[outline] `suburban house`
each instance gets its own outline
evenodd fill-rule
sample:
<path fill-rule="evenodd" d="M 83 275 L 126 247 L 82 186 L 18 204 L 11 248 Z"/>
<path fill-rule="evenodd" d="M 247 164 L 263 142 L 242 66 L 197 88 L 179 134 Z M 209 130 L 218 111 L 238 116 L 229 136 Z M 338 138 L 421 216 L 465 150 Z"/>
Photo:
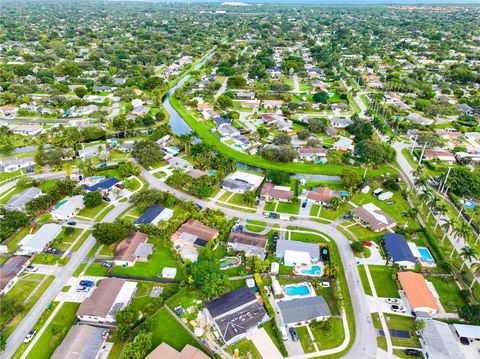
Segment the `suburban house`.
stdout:
<path fill-rule="evenodd" d="M 317 147 L 299 147 L 297 150 L 300 159 L 308 161 L 314 161 L 322 163 L 326 163 L 327 161 L 327 151 L 325 148 Z"/>
<path fill-rule="evenodd" d="M 148 235 L 140 232 L 134 232 L 128 236 L 117 245 L 115 254 L 114 259 L 114 264 L 121 266 L 133 266 L 137 260 L 143 262 L 148 261 L 148 257 L 153 253 L 154 244 L 146 243 L 148 239 Z"/>
<path fill-rule="evenodd" d="M 221 123 L 217 128 L 217 130 L 220 135 L 223 139 L 226 139 L 231 138 L 235 136 L 240 135 L 240 131 L 229 123 Z"/>
<path fill-rule="evenodd" d="M 413 272 L 398 272 L 398 278 L 401 286 L 413 311 L 433 315 L 437 313 L 439 309 L 437 302 L 428 285 L 424 278 L 421 274 Z"/>
<path fill-rule="evenodd" d="M 91 183 L 87 183 L 83 184 L 84 189 L 91 192 L 96 192 L 94 191 L 100 190 L 103 192 L 108 192 L 115 185 L 120 182 L 117 178 L 113 177 L 109 177 L 111 178 L 105 178 L 99 181 L 98 181 Z"/>
<path fill-rule="evenodd" d="M 253 100 L 255 97 L 255 93 L 253 92 L 242 91 L 238 91 L 235 95 L 236 100 L 237 99 L 244 100 Z"/>
<path fill-rule="evenodd" d="M 17 194 L 13 195 L 9 200 L 5 206 L 6 209 L 11 210 L 23 210 L 24 207 L 28 202 L 42 194 L 42 191 L 38 188 L 34 187 L 30 187 Z"/>
<path fill-rule="evenodd" d="M 63 359 L 67 358 L 72 359 L 77 359 L 90 358 L 95 359 L 100 358 L 99 355 L 107 338 L 104 334 L 104 328 L 81 324 L 79 325 L 73 325 L 70 329 L 59 347 L 55 351 L 50 359 Z"/>
<path fill-rule="evenodd" d="M 15 172 L 23 168 L 27 168 L 35 165 L 35 162 L 33 157 L 18 158 L 12 157 L 14 158 L 9 158 L 1 159 L 0 162 L 0 172 L 4 172 L 11 173 Z"/>
<path fill-rule="evenodd" d="M 27 234 L 19 243 L 20 247 L 18 251 L 19 254 L 27 254 L 32 255 L 36 253 L 41 253 L 49 243 L 53 241 L 61 232 L 63 228 L 59 225 L 54 223 L 47 223 L 40 227 L 35 233 L 31 234 Z"/>
<path fill-rule="evenodd" d="M 317 204 L 321 204 L 323 205 L 329 203 L 333 197 L 341 197 L 340 192 L 334 191 L 327 187 L 318 187 L 314 189 L 302 192 L 302 199 L 305 199 L 308 203 Z"/>
<path fill-rule="evenodd" d="M 206 103 L 201 103 L 197 104 L 197 110 L 200 112 L 208 110 L 214 110 L 214 106 Z"/>
<path fill-rule="evenodd" d="M 115 278 L 104 278 L 98 287 L 94 289 L 93 293 L 82 302 L 77 312 L 77 317 L 79 321 L 83 322 L 108 325 L 107 326 L 115 324 L 115 314 L 127 306 L 130 302 L 136 290 L 137 284 L 136 282 L 130 282 L 123 279 Z"/>
<path fill-rule="evenodd" d="M 318 244 L 311 243 L 292 240 L 278 240 L 276 246 L 276 257 L 283 259 L 286 266 L 294 266 L 298 265 L 315 263 L 319 261 L 320 257 L 320 248 Z"/>
<path fill-rule="evenodd" d="M 98 155 L 102 152 L 106 152 L 106 145 L 104 144 L 97 144 L 92 146 L 86 147 L 78 152 L 81 160 L 84 161 Z"/>
<path fill-rule="evenodd" d="M 327 303 L 322 296 L 310 296 L 312 297 L 300 298 L 296 298 L 289 300 L 279 301 L 278 304 L 283 321 L 287 325 L 301 325 L 310 323 L 312 321 L 319 321 L 331 317 L 331 313 Z"/>
<path fill-rule="evenodd" d="M 476 325 L 458 324 L 453 324 L 453 328 L 454 328 L 456 333 L 459 338 L 465 338 L 472 342 L 480 340 L 480 326 Z"/>
<path fill-rule="evenodd" d="M 424 155 L 424 159 L 427 160 L 431 160 L 450 163 L 451 164 L 455 162 L 456 160 L 454 154 L 444 150 L 427 150 Z"/>
<path fill-rule="evenodd" d="M 285 101 L 279 100 L 263 100 L 263 107 L 273 109 L 279 109 L 283 106 L 284 102 Z"/>
<path fill-rule="evenodd" d="M 169 345 L 164 341 L 145 357 L 145 359 L 209 359 L 209 357 L 199 349 L 189 344 L 185 345 L 185 346 L 180 352 L 176 350 Z"/>
<path fill-rule="evenodd" d="M 207 318 L 207 322 L 215 328 L 225 343 L 231 344 L 245 337 L 248 332 L 254 329 L 259 325 L 269 320 L 268 315 L 260 303 L 255 295 L 247 286 L 224 295 L 205 304 L 205 312 Z"/>
<path fill-rule="evenodd" d="M 420 342 L 422 346 L 425 357 L 432 359 L 464 359 L 465 357 L 460 348 L 456 337 L 448 324 L 434 320 L 424 320 L 425 328 L 421 331 Z"/>
<path fill-rule="evenodd" d="M 190 261 L 195 262 L 198 257 L 198 247 L 203 247 L 210 241 L 218 237 L 219 233 L 218 230 L 205 225 L 198 220 L 190 219 L 179 228 L 179 230 L 172 235 L 171 239 L 174 244 L 174 248 L 180 255 L 183 260 L 189 259 Z"/>
<path fill-rule="evenodd" d="M 235 231 L 230 233 L 227 242 L 227 247 L 235 250 L 236 251 L 244 251 L 246 256 L 250 256 L 255 255 L 263 260 L 266 254 L 266 246 L 268 242 L 268 238 L 264 235 L 253 233 L 247 232 Z"/>
<path fill-rule="evenodd" d="M 340 137 L 332 146 L 332 148 L 338 151 L 347 152 L 353 152 L 354 149 L 353 140 L 344 137 Z"/>
<path fill-rule="evenodd" d="M 397 222 L 372 203 L 367 203 L 360 207 L 353 208 L 351 211 L 353 216 L 357 220 L 362 224 L 375 232 L 380 232 L 387 229 L 391 229 L 396 226 Z"/>
<path fill-rule="evenodd" d="M 333 118 L 331 119 L 330 120 L 330 124 L 333 128 L 341 130 L 345 129 L 346 127 L 353 124 L 353 122 L 351 119 L 347 118 Z"/>
<path fill-rule="evenodd" d="M 13 286 L 18 280 L 18 275 L 22 273 L 22 272 L 29 263 L 31 257 L 23 256 L 12 256 L 5 261 L 0 267 L 0 295 L 6 294 Z"/>
<path fill-rule="evenodd" d="M 260 103 L 260 101 L 258 100 L 249 100 L 245 101 L 242 101 L 240 104 L 241 107 L 246 108 L 256 109 L 259 107 Z"/>
<path fill-rule="evenodd" d="M 237 171 L 225 177 L 222 183 L 222 189 L 232 192 L 237 193 L 243 194 L 245 191 L 250 190 L 254 191 L 259 188 L 263 181 L 265 177 L 241 171 Z"/>
<path fill-rule="evenodd" d="M 144 224 L 148 224 L 157 225 L 161 221 L 168 221 L 173 215 L 173 210 L 164 207 L 159 205 L 155 205 L 147 208 L 139 218 L 135 222 L 136 225 Z"/>
<path fill-rule="evenodd" d="M 274 201 L 287 202 L 294 198 L 294 192 L 290 190 L 290 187 L 276 185 L 270 182 L 266 182 L 262 187 L 260 195 L 263 200 L 268 201 Z"/>
<path fill-rule="evenodd" d="M 187 172 L 193 169 L 193 165 L 189 162 L 181 157 L 173 157 L 168 160 L 169 165 L 173 168 L 179 170 L 186 172 Z"/>
<path fill-rule="evenodd" d="M 42 132 L 43 130 L 43 126 L 35 124 L 25 124 L 17 126 L 13 129 L 13 133 L 25 136 L 34 136 Z"/>
<path fill-rule="evenodd" d="M 401 268 L 408 269 L 413 269 L 417 263 L 416 258 L 413 253 L 409 245 L 404 236 L 396 233 L 389 233 L 384 236 L 384 245 L 386 253 L 393 263 L 398 264 Z"/>
<path fill-rule="evenodd" d="M 56 220 L 60 221 L 64 221 L 69 219 L 75 216 L 78 212 L 80 210 L 84 208 L 83 195 L 77 195 L 72 197 L 67 197 L 56 205 L 51 212 L 52 217 Z"/>

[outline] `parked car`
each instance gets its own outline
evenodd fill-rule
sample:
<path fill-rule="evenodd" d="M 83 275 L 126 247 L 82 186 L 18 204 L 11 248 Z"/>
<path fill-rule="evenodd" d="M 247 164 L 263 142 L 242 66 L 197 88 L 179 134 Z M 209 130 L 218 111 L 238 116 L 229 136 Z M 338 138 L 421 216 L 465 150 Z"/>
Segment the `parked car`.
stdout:
<path fill-rule="evenodd" d="M 400 300 L 395 298 L 387 298 L 386 301 L 387 303 L 392 304 L 400 304 Z"/>
<path fill-rule="evenodd" d="M 302 203 L 302 208 L 306 208 L 306 207 L 308 203 L 306 201 Z"/>
<path fill-rule="evenodd" d="M 87 292 L 91 289 L 89 288 L 91 287 L 82 286 L 78 287 L 76 291 L 79 292 Z"/>
<path fill-rule="evenodd" d="M 299 340 L 298 335 L 295 329 L 296 328 L 291 327 L 290 329 L 289 327 L 289 332 L 291 336 L 293 341 L 297 341 Z"/>
<path fill-rule="evenodd" d="M 470 344 L 470 340 L 468 338 L 464 337 L 461 337 L 459 338 L 461 343 L 464 345 L 468 345 Z"/>
<path fill-rule="evenodd" d="M 281 327 L 280 330 L 282 337 L 283 340 L 286 341 L 289 339 L 287 332 L 285 328 Z"/>
<path fill-rule="evenodd" d="M 67 224 L 68 225 L 74 226 L 78 223 L 74 221 L 73 221 L 68 221 Z"/>
<path fill-rule="evenodd" d="M 33 265 L 28 265 L 25 269 L 26 271 L 31 272 L 36 272 L 38 271 L 38 267 L 34 267 Z"/>
<path fill-rule="evenodd" d="M 103 267 L 107 268 L 111 268 L 113 265 L 113 263 L 111 262 L 105 261 L 107 262 L 103 262 Z"/>
<path fill-rule="evenodd" d="M 268 217 L 273 219 L 277 219 L 279 218 L 279 214 L 274 212 L 270 212 L 268 215 Z"/>
<path fill-rule="evenodd" d="M 391 310 L 396 313 L 405 313 L 406 311 L 406 310 L 403 306 L 399 305 L 391 305 Z"/>
<path fill-rule="evenodd" d="M 273 235 L 273 241 L 277 241 L 279 238 L 278 232 L 274 232 Z"/>
<path fill-rule="evenodd" d="M 124 185 L 123 185 L 119 183 L 118 182 L 115 186 L 118 188 L 123 190 L 125 188 Z"/>
<path fill-rule="evenodd" d="M 351 214 L 345 214 L 342 218 L 346 220 L 352 219 L 353 217 L 353 215 Z"/>
<path fill-rule="evenodd" d="M 199 205 L 201 204 L 195 203 L 195 206 L 200 210 L 204 209 L 203 208 L 203 206 Z"/>
<path fill-rule="evenodd" d="M 80 286 L 89 287 L 93 287 L 95 284 L 96 283 L 90 280 L 81 280 L 79 284 Z"/>
<path fill-rule="evenodd" d="M 32 339 L 36 333 L 36 330 L 34 329 L 32 329 L 26 336 L 24 340 L 24 343 L 29 343 Z"/>
<path fill-rule="evenodd" d="M 103 199 L 103 200 L 107 202 L 111 202 L 111 199 L 108 197 L 105 196 L 101 198 Z"/>
<path fill-rule="evenodd" d="M 412 349 L 408 348 L 409 349 L 405 349 L 405 354 L 409 356 L 423 356 L 422 351 L 416 349 Z"/>

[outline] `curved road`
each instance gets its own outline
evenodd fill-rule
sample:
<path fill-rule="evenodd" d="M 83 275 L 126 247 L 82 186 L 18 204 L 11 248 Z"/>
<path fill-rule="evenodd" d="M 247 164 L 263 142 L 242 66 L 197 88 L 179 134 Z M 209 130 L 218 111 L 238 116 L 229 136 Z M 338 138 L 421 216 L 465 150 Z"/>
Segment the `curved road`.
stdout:
<path fill-rule="evenodd" d="M 220 209 L 228 216 L 232 217 L 236 217 L 247 220 L 257 220 L 273 224 L 293 225 L 304 228 L 321 231 L 331 237 L 336 243 L 344 269 L 355 318 L 355 339 L 353 345 L 343 358 L 362 359 L 376 358 L 377 348 L 376 334 L 374 329 L 367 299 L 363 290 L 355 258 L 351 249 L 349 241 L 345 236 L 332 225 L 315 222 L 308 220 L 300 220 L 288 221 L 277 219 L 264 218 L 263 215 L 239 211 L 232 209 L 219 206 L 212 202 L 199 199 L 175 189 L 167 185 L 155 177 L 146 170 L 142 168 L 142 175 L 152 187 L 163 191 L 167 191 L 184 200 L 190 200 L 204 207 Z"/>

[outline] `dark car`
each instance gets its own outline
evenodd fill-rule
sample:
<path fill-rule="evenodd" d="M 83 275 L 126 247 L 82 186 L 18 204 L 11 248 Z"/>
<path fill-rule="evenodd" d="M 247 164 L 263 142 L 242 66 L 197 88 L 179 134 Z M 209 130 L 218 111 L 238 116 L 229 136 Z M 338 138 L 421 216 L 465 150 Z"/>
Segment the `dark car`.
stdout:
<path fill-rule="evenodd" d="M 79 284 L 81 286 L 90 287 L 92 287 L 96 284 L 93 281 L 89 280 L 81 280 Z"/>
<path fill-rule="evenodd" d="M 465 337 L 461 337 L 459 338 L 461 343 L 464 345 L 469 345 L 470 343 L 469 339 Z"/>
<path fill-rule="evenodd" d="M 111 202 L 111 199 L 108 197 L 102 197 L 103 200 L 107 202 Z"/>
<path fill-rule="evenodd" d="M 405 354 L 409 356 L 423 356 L 422 351 L 415 349 L 405 349 Z"/>
<path fill-rule="evenodd" d="M 111 268 L 113 265 L 113 263 L 111 262 L 104 262 L 103 265 L 103 267 L 107 268 Z"/>
<path fill-rule="evenodd" d="M 115 186 L 118 188 L 123 190 L 125 188 L 124 185 L 123 185 L 119 183 L 118 182 Z"/>
<path fill-rule="evenodd" d="M 293 328 L 289 328 L 289 332 L 291 336 L 293 341 L 297 341 L 299 340 L 298 335 L 295 329 L 295 328 L 291 327 Z"/>
<path fill-rule="evenodd" d="M 302 204 L 302 208 L 306 208 L 307 204 L 307 202 L 303 202 Z"/>
<path fill-rule="evenodd" d="M 273 241 L 277 241 L 279 238 L 278 232 L 274 232 L 273 235 Z"/>
<path fill-rule="evenodd" d="M 78 223 L 74 221 L 73 221 L 68 221 L 67 224 L 68 225 L 74 226 Z"/>
<path fill-rule="evenodd" d="M 203 208 L 200 204 L 195 203 L 195 206 L 200 210 L 204 209 Z"/>

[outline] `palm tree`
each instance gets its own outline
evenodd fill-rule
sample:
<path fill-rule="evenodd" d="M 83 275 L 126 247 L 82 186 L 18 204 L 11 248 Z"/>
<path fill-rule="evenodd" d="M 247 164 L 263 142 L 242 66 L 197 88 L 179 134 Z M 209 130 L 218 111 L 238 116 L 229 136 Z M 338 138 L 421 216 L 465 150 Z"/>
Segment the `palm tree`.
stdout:
<path fill-rule="evenodd" d="M 460 269 L 461 272 L 462 270 L 465 265 L 467 261 L 468 260 L 471 264 L 472 260 L 472 259 L 476 258 L 476 253 L 475 249 L 469 246 L 464 246 L 461 250 L 460 254 L 464 261 Z"/>
<path fill-rule="evenodd" d="M 458 227 L 454 228 L 454 230 L 453 230 L 456 240 L 449 258 L 452 258 L 453 254 L 455 251 L 455 245 L 459 243 L 460 238 L 463 238 L 465 242 L 466 243 L 471 234 L 471 229 L 469 225 L 468 227 L 468 223 L 462 222 L 462 224 Z"/>
<path fill-rule="evenodd" d="M 426 177 L 416 177 L 414 180 L 414 182 L 415 188 L 419 189 L 422 188 L 427 188 L 428 181 Z M 414 200 L 416 200 L 418 195 L 419 195 L 420 191 L 417 190 Z M 414 187 L 412 187 L 412 191 L 414 188 Z"/>
<path fill-rule="evenodd" d="M 441 242 L 441 246 L 443 246 L 444 240 L 447 234 L 454 228 L 455 228 L 456 224 L 455 220 L 448 218 L 447 218 L 443 224 L 442 223 L 441 227 L 444 232 Z"/>
<path fill-rule="evenodd" d="M 471 284 L 470 283 L 469 290 L 471 290 L 472 289 L 477 279 L 476 280 L 476 276 L 480 271 L 480 262 L 476 262 L 478 263 L 474 263 L 470 268 L 470 270 L 474 277 Z"/>
<path fill-rule="evenodd" d="M 415 178 L 419 178 L 423 176 L 423 168 L 422 166 L 418 166 L 417 168 L 411 171 L 412 176 Z"/>
<path fill-rule="evenodd" d="M 440 199 L 438 196 L 434 195 L 433 194 L 429 200 L 428 200 L 427 204 L 429 207 L 428 213 L 427 216 L 427 221 L 432 213 L 433 209 L 434 211 L 438 205 L 440 201 Z"/>
<path fill-rule="evenodd" d="M 419 212 L 417 208 L 413 207 L 414 208 L 410 208 L 406 211 L 402 212 L 402 215 L 407 218 L 412 219 L 413 219 L 417 216 L 418 212 Z"/>
<path fill-rule="evenodd" d="M 429 201 L 432 195 L 432 193 L 430 189 L 426 188 L 419 194 L 419 198 L 421 202 L 421 205 L 419 210 L 421 211 L 424 204 L 424 203 Z"/>
<path fill-rule="evenodd" d="M 440 203 L 442 204 L 437 205 L 436 210 L 438 214 L 436 223 L 434 228 L 434 232 L 439 224 L 441 217 L 447 213 L 448 212 L 448 208 L 446 204 L 444 203 Z"/>

